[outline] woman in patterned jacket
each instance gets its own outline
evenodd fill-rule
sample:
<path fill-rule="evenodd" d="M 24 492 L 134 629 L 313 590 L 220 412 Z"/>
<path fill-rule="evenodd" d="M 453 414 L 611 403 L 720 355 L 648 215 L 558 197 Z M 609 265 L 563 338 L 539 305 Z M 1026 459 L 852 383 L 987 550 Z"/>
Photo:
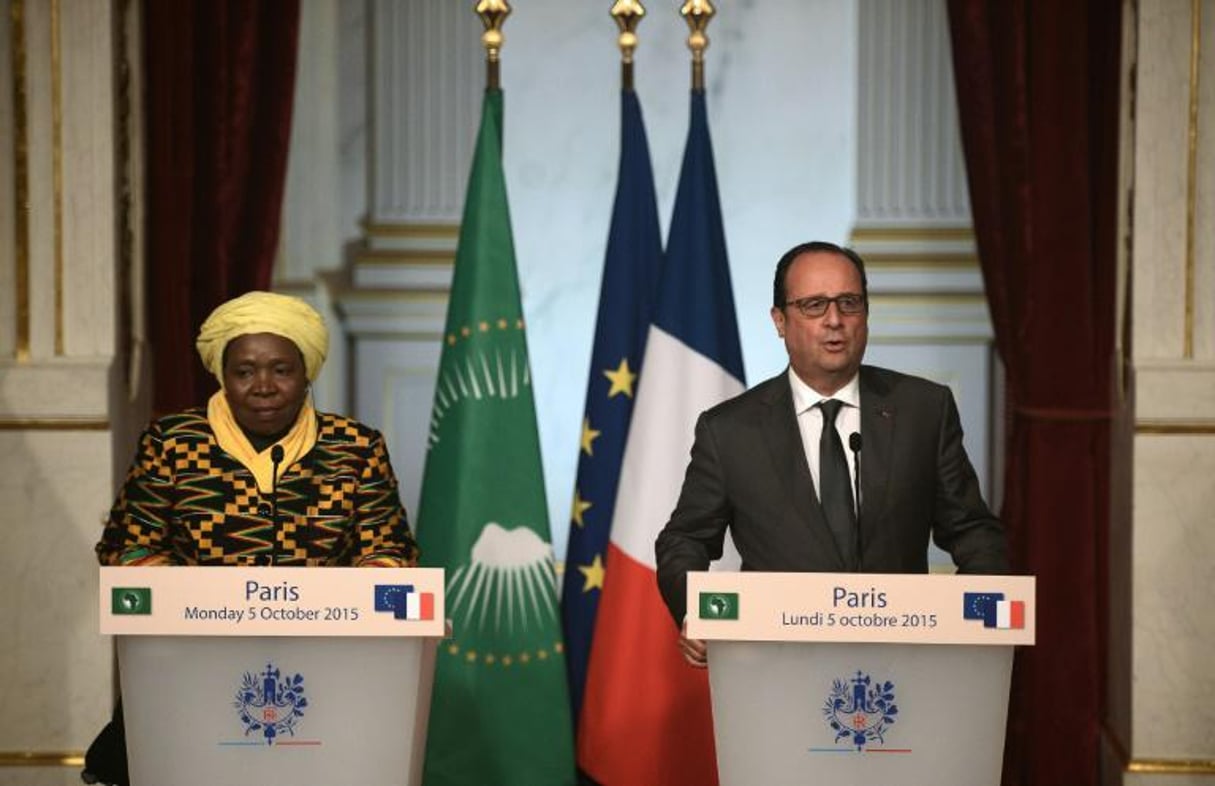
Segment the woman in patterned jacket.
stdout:
<path fill-rule="evenodd" d="M 102 565 L 411 566 L 418 557 L 382 435 L 350 418 L 314 410 L 308 388 L 319 373 L 328 349 L 328 332 L 320 315 L 300 299 L 266 292 L 252 292 L 220 305 L 202 326 L 196 345 L 204 364 L 222 385 L 205 406 L 157 419 L 142 435 L 134 460 L 96 549 Z"/>

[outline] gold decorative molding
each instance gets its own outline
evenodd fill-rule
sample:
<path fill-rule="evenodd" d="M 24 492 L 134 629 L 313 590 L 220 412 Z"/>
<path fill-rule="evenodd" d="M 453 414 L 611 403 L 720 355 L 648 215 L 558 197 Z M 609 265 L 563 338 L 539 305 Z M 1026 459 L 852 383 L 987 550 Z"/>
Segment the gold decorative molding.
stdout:
<path fill-rule="evenodd" d="M 15 264 L 16 336 L 15 357 L 18 362 L 27 362 L 30 358 L 30 257 L 28 124 L 26 70 L 25 11 L 23 0 L 10 0 L 9 10 L 12 66 L 14 182 L 14 246 Z"/>
<path fill-rule="evenodd" d="M 425 343 L 430 342 L 438 344 L 444 340 L 445 336 L 442 331 L 402 331 L 380 330 L 361 330 L 357 332 L 360 339 L 394 340 Z"/>
<path fill-rule="evenodd" d="M 367 221 L 363 221 L 362 226 L 365 234 L 373 236 L 417 238 L 432 238 L 436 237 L 458 239 L 460 227 L 458 223 L 445 224 L 435 223 L 379 223 Z"/>
<path fill-rule="evenodd" d="M 111 427 L 110 420 L 103 418 L 0 418 L 0 431 L 108 431 Z"/>
<path fill-rule="evenodd" d="M 1191 34 L 1188 117 L 1187 128 L 1187 182 L 1186 205 L 1184 321 L 1183 358 L 1192 359 L 1194 355 L 1194 335 L 1195 227 L 1197 176 L 1199 101 L 1199 71 L 1201 49 L 1202 0 L 1191 0 Z"/>
<path fill-rule="evenodd" d="M 54 766 L 84 768 L 84 753 L 80 751 L 0 751 L 0 767 L 37 766 L 45 767 Z"/>
<path fill-rule="evenodd" d="M 897 346 L 922 346 L 926 344 L 945 346 L 964 346 L 987 345 L 991 343 L 991 338 L 977 335 L 971 336 L 923 334 L 910 334 L 891 336 L 876 336 L 871 331 L 868 341 L 868 345 Z M 917 322 L 890 320 L 889 324 L 899 325 L 910 324 L 922 325 L 928 320 L 921 320 Z"/>
<path fill-rule="evenodd" d="M 958 269 L 979 269 L 979 261 L 976 255 L 969 253 L 931 253 L 871 252 L 864 255 L 866 269 L 888 267 L 924 267 Z"/>
<path fill-rule="evenodd" d="M 1154 435 L 1168 435 L 1175 436 L 1179 435 L 1198 436 L 1215 435 L 1215 421 L 1164 421 L 1142 420 L 1136 422 L 1134 428 L 1135 434 Z"/>
<path fill-rule="evenodd" d="M 50 32 L 51 74 L 53 232 L 54 347 L 55 356 L 64 356 L 64 274 L 63 209 L 63 139 L 61 31 L 61 0 L 50 0 Z"/>
<path fill-rule="evenodd" d="M 358 302 L 365 303 L 388 302 L 428 303 L 437 303 L 446 304 L 450 298 L 450 293 L 447 289 L 427 288 L 392 289 L 382 288 L 367 288 L 369 289 L 349 290 L 339 292 L 336 297 L 342 302 Z"/>
<path fill-rule="evenodd" d="M 938 227 L 887 227 L 857 228 L 852 231 L 849 243 L 901 241 L 974 241 L 973 228 L 959 226 L 951 227 L 942 226 Z"/>
<path fill-rule="evenodd" d="M 870 292 L 869 301 L 874 305 L 957 305 L 961 304 L 986 305 L 987 301 L 985 294 L 973 292 L 939 292 L 907 294 L 890 294 Z M 930 317 L 925 317 L 925 321 L 939 322 L 939 316 L 934 315 Z"/>
<path fill-rule="evenodd" d="M 119 335 L 126 348 L 121 354 L 122 376 L 126 383 L 127 402 L 136 402 L 143 386 L 146 323 L 142 305 L 145 299 L 141 260 L 137 258 L 141 251 L 138 201 L 141 194 L 140 162 L 135 151 L 140 148 L 139 99 L 142 73 L 139 64 L 139 16 L 141 5 L 134 0 L 118 0 L 116 11 L 115 61 L 116 65 L 116 145 L 115 176 L 116 180 L 117 246 L 116 288 Z"/>
<path fill-rule="evenodd" d="M 1135 773 L 1176 775 L 1191 774 L 1215 775 L 1215 759 L 1177 759 L 1155 758 L 1134 758 L 1124 763 L 1124 771 Z"/>
<path fill-rule="evenodd" d="M 1107 723 L 1102 723 L 1103 736 L 1122 766 L 1124 772 L 1167 775 L 1200 774 L 1215 774 L 1215 759 L 1197 759 L 1150 757 L 1131 757 L 1128 748 L 1121 738 Z"/>
<path fill-rule="evenodd" d="M 415 266 L 436 266 L 441 267 L 454 265 L 455 257 L 454 248 L 451 252 L 414 249 L 369 249 L 359 251 L 355 256 L 356 263 L 363 265 L 384 265 L 401 264 Z"/>

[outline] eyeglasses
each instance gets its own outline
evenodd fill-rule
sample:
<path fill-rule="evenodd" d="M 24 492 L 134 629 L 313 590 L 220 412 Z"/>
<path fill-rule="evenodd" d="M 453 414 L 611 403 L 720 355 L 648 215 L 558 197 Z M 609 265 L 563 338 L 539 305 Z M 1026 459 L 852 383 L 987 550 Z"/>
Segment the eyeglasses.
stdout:
<path fill-rule="evenodd" d="M 846 293 L 834 297 L 816 296 L 811 296 L 785 302 L 784 306 L 794 306 L 804 317 L 815 318 L 825 315 L 831 303 L 836 304 L 840 313 L 844 315 L 855 315 L 863 313 L 866 307 L 866 300 L 863 295 L 854 293 Z"/>

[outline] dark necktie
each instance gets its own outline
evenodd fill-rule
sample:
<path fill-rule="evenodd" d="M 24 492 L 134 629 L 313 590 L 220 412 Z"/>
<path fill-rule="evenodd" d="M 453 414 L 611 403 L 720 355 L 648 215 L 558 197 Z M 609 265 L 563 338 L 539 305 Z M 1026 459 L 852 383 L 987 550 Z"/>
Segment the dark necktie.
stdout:
<path fill-rule="evenodd" d="M 819 449 L 820 502 L 830 529 L 836 541 L 846 570 L 855 570 L 857 566 L 856 543 L 856 523 L 849 471 L 842 443 L 835 425 L 836 416 L 843 405 L 841 401 L 832 399 L 819 402 L 823 417 L 823 423 Z"/>

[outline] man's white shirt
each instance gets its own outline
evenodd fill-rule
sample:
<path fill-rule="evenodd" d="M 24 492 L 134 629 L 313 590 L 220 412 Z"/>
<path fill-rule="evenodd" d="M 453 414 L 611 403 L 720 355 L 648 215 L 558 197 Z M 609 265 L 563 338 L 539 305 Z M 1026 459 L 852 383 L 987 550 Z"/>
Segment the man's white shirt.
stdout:
<path fill-rule="evenodd" d="M 836 418 L 835 425 L 845 449 L 852 488 L 856 487 L 856 466 L 849 444 L 850 434 L 861 431 L 861 422 L 859 404 L 859 373 L 832 396 L 824 396 L 803 382 L 790 365 L 787 373 L 791 387 L 794 406 L 803 448 L 810 470 L 817 496 L 820 485 L 819 446 L 823 423 L 822 410 L 817 406 L 822 400 L 835 399 L 844 403 Z"/>

